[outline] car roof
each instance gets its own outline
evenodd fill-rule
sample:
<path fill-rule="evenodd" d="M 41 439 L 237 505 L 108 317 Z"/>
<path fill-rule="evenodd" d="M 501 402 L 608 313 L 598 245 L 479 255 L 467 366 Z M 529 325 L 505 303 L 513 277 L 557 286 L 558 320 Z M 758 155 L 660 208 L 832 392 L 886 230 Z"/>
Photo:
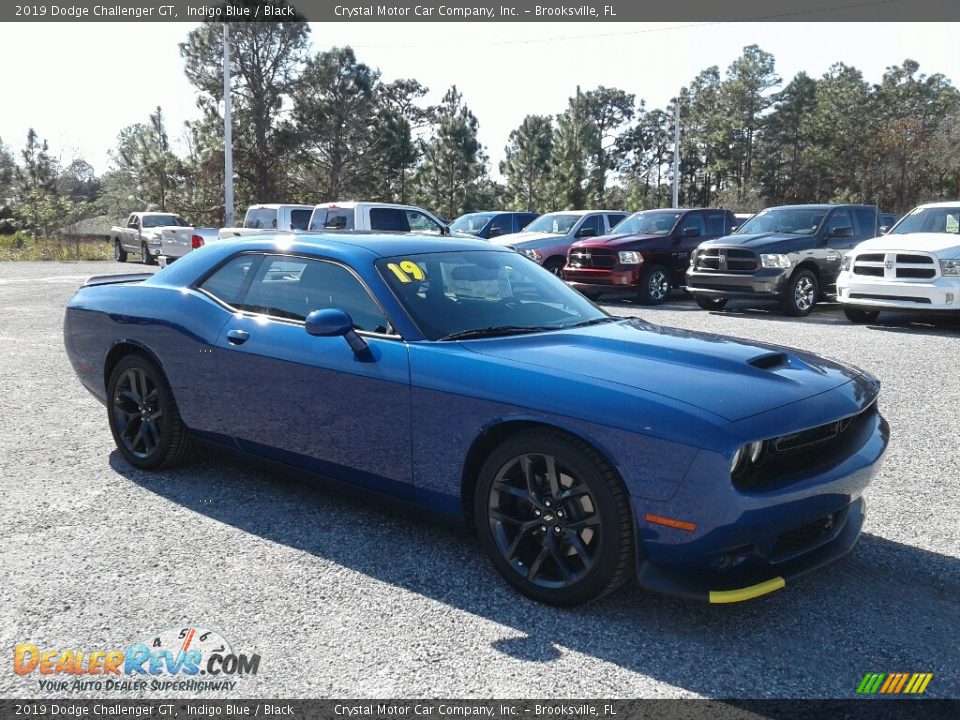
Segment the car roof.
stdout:
<path fill-rule="evenodd" d="M 872 205 L 856 203 L 819 203 L 817 204 L 801 204 L 774 206 L 765 209 L 765 210 L 776 209 L 808 209 L 825 210 L 837 207 L 855 207 L 876 208 Z"/>
<path fill-rule="evenodd" d="M 624 213 L 628 212 L 623 210 L 603 209 L 591 209 L 589 210 L 570 210 L 556 211 L 542 215 L 540 217 L 545 217 L 551 215 L 583 215 L 591 213 Z"/>
<path fill-rule="evenodd" d="M 960 200 L 955 200 L 951 201 L 943 201 L 932 203 L 922 204 L 916 207 L 929 208 L 960 207 Z M 889 214 L 895 214 L 894 212 Z"/>
<path fill-rule="evenodd" d="M 217 247 L 228 242 L 249 250 L 273 250 L 281 247 L 285 252 L 309 252 L 327 248 L 348 251 L 352 248 L 361 249 L 381 257 L 390 257 L 409 254 L 477 250 L 514 251 L 490 243 L 484 240 L 455 237 L 354 231 L 332 233 L 312 232 L 301 232 L 294 235 L 288 233 L 251 236 L 217 242 Z"/>
<path fill-rule="evenodd" d="M 290 203 L 283 203 L 279 204 L 271 203 L 269 204 L 259 203 L 250 205 L 248 209 L 254 208 L 263 209 L 278 209 L 282 207 L 305 208 L 312 208 L 313 205 Z"/>

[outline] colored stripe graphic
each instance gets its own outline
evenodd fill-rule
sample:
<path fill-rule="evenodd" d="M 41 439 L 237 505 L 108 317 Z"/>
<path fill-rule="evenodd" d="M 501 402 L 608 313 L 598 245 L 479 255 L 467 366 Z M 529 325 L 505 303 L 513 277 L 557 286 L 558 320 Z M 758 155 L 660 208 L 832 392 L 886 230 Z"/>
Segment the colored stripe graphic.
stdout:
<path fill-rule="evenodd" d="M 923 694 L 933 677 L 933 673 L 866 673 L 856 689 L 856 694 Z"/>

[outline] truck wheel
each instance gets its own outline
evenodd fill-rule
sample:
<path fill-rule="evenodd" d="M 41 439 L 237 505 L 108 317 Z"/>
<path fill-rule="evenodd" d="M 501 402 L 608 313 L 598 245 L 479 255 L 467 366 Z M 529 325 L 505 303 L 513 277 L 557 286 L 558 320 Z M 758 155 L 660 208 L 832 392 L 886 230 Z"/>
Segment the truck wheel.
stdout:
<path fill-rule="evenodd" d="M 563 279 L 563 269 L 565 262 L 563 259 L 556 258 L 549 260 L 545 263 L 544 267 L 559 278 Z"/>
<path fill-rule="evenodd" d="M 141 248 L 142 264 L 149 265 L 156 265 L 156 259 L 152 256 L 150 254 L 146 243 L 142 243 Z"/>
<path fill-rule="evenodd" d="M 728 298 L 715 298 L 699 295 L 695 295 L 694 298 L 699 307 L 705 310 L 720 310 L 725 307 L 728 301 Z"/>
<path fill-rule="evenodd" d="M 666 268 L 660 265 L 650 265 L 641 275 L 638 287 L 638 298 L 643 305 L 661 305 L 669 296 L 671 286 L 669 272 Z"/>
<path fill-rule="evenodd" d="M 781 306 L 785 314 L 796 317 L 801 317 L 809 315 L 820 294 L 819 284 L 816 276 L 811 270 L 799 270 L 788 283 L 781 298 Z"/>
<path fill-rule="evenodd" d="M 115 238 L 115 249 L 114 247 L 115 260 L 118 262 L 127 262 L 127 252 L 123 249 L 121 244 L 119 240 Z"/>
<path fill-rule="evenodd" d="M 879 311 L 870 311 L 844 307 L 843 310 L 844 314 L 849 321 L 856 324 L 862 324 L 874 322 L 879 315 Z"/>

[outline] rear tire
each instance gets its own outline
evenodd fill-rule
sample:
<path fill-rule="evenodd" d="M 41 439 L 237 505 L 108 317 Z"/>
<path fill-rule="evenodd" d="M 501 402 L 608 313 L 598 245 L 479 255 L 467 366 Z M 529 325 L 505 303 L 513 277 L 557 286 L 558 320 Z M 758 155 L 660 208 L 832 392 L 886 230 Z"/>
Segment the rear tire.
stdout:
<path fill-rule="evenodd" d="M 514 435 L 493 450 L 481 467 L 474 501 L 474 518 L 482 546 L 503 578 L 520 592 L 537 601 L 560 606 L 575 605 L 600 598 L 622 586 L 634 572 L 634 535 L 628 497 L 616 472 L 593 448 L 576 438 L 551 430 L 531 430 Z"/>
<path fill-rule="evenodd" d="M 862 324 L 871 323 L 875 321 L 879 315 L 879 311 L 860 310 L 860 309 L 844 307 L 843 312 L 847 319 L 851 322 L 857 324 Z"/>
<path fill-rule="evenodd" d="M 128 254 L 123 248 L 119 240 L 115 238 L 115 249 L 114 247 L 115 261 L 118 262 L 127 262 Z"/>
<path fill-rule="evenodd" d="M 141 248 L 142 264 L 149 265 L 155 265 L 157 261 L 149 252 L 148 248 L 146 243 L 142 243 Z"/>
<path fill-rule="evenodd" d="M 669 297 L 671 285 L 669 271 L 663 265 L 651 265 L 643 271 L 639 280 L 638 291 L 638 300 L 645 305 L 659 305 L 666 301 Z"/>
<path fill-rule="evenodd" d="M 785 314 L 795 317 L 803 317 L 809 315 L 820 295 L 819 283 L 815 274 L 809 270 L 800 270 L 789 280 L 781 298 L 781 307 Z"/>
<path fill-rule="evenodd" d="M 108 383 L 108 420 L 117 448 L 128 463 L 140 469 L 151 470 L 175 466 L 187 460 L 192 450 L 192 442 L 183 423 L 170 386 L 161 369 L 151 360 L 141 354 L 131 354 L 121 359 L 113 370 Z"/>
<path fill-rule="evenodd" d="M 695 301 L 699 307 L 705 310 L 720 310 L 724 308 L 728 302 L 728 298 L 714 298 L 701 295 L 694 295 Z"/>

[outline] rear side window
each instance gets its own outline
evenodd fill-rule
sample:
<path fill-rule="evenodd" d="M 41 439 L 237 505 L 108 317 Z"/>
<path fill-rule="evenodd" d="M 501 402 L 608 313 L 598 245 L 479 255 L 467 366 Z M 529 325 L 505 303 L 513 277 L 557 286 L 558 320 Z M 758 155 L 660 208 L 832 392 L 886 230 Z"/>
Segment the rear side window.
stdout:
<path fill-rule="evenodd" d="M 307 209 L 295 209 L 291 211 L 291 228 L 294 230 L 307 230 L 312 211 Z"/>
<path fill-rule="evenodd" d="M 277 210 L 268 208 L 249 208 L 246 214 L 244 222 L 244 228 L 257 229 L 277 229 Z"/>
<path fill-rule="evenodd" d="M 352 209 L 339 208 L 329 209 L 325 209 L 319 208 L 312 215 L 309 230 L 351 230 L 354 226 L 354 213 Z"/>
<path fill-rule="evenodd" d="M 857 237 L 865 238 L 872 238 L 876 236 L 878 232 L 878 218 L 877 213 L 871 208 L 860 207 L 852 209 L 859 226 L 859 232 Z"/>
<path fill-rule="evenodd" d="M 205 291 L 225 303 L 235 307 L 239 303 L 254 272 L 262 257 L 258 255 L 242 255 L 231 260 L 206 279 L 200 286 Z"/>
<path fill-rule="evenodd" d="M 410 225 L 406 211 L 394 208 L 371 208 L 370 213 L 370 221 L 371 229 L 375 230 L 393 232 L 410 232 Z"/>

